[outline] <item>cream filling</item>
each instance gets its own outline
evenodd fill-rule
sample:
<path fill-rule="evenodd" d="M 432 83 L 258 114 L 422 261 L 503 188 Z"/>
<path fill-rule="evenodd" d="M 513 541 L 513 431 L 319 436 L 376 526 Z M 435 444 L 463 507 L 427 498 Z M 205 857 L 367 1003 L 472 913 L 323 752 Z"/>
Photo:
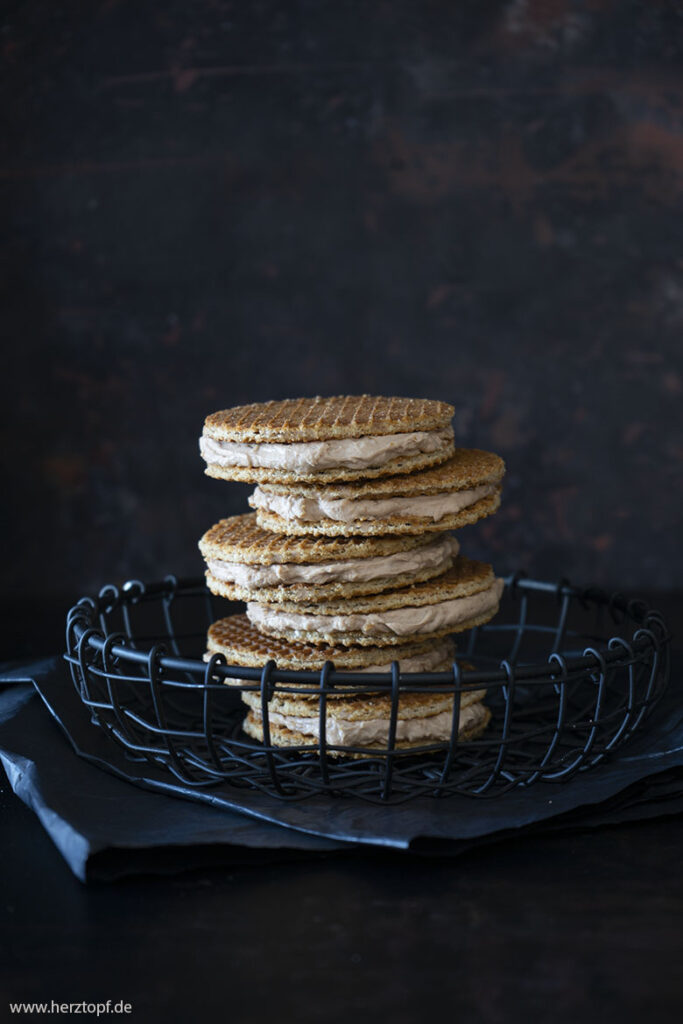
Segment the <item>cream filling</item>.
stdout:
<path fill-rule="evenodd" d="M 432 649 L 422 653 L 398 659 L 400 673 L 410 673 L 427 672 L 438 669 L 444 662 L 453 660 L 454 654 L 452 644 L 444 640 Z M 384 663 L 364 666 L 359 668 L 349 669 L 339 668 L 341 672 L 346 671 L 356 673 L 391 673 L 391 660 Z"/>
<path fill-rule="evenodd" d="M 447 516 L 455 514 L 472 505 L 481 499 L 495 492 L 495 485 L 485 484 L 474 488 L 431 495 L 419 495 L 378 499 L 333 499 L 325 497 L 324 492 L 318 492 L 311 496 L 269 493 L 258 486 L 248 500 L 251 508 L 267 510 L 289 521 L 316 522 L 325 519 L 341 522 L 370 521 L 392 517 L 416 517 L 437 522 Z"/>
<path fill-rule="evenodd" d="M 277 563 L 269 565 L 250 565 L 207 558 L 208 569 L 217 579 L 247 587 L 261 587 L 282 584 L 323 584 L 333 582 L 361 582 L 395 577 L 405 573 L 417 573 L 428 569 L 435 572 L 445 571 L 453 557 L 459 552 L 459 542 L 451 535 L 438 537 L 436 542 L 412 550 L 395 552 L 385 556 L 351 559 L 310 564 L 288 563 Z"/>
<path fill-rule="evenodd" d="M 200 453 L 207 463 L 228 467 L 276 468 L 299 473 L 315 472 L 331 469 L 357 470 L 378 467 L 401 456 L 434 453 L 453 442 L 453 429 L 449 427 L 438 431 L 403 433 L 309 442 L 279 443 L 243 443 L 217 440 L 204 434 L 200 438 Z"/>
<path fill-rule="evenodd" d="M 471 619 L 496 610 L 503 590 L 503 581 L 497 578 L 491 586 L 472 595 L 427 605 L 385 609 L 375 612 L 340 615 L 316 615 L 280 610 L 277 606 L 251 602 L 247 603 L 247 615 L 256 628 L 283 630 L 293 633 L 297 639 L 305 639 L 304 634 L 311 632 L 330 634 L 360 633 L 367 636 L 381 636 L 389 634 L 400 636 L 429 633 L 448 628 L 453 628 Z"/>
<path fill-rule="evenodd" d="M 332 709 L 328 704 L 328 714 L 326 720 L 326 740 L 331 745 L 365 746 L 380 742 L 385 744 L 388 740 L 390 723 L 388 718 L 349 720 L 336 717 L 329 713 Z M 427 717 L 398 719 L 396 727 L 396 740 L 412 742 L 446 741 L 451 737 L 452 711 L 444 711 Z M 269 721 L 273 724 L 319 739 L 319 717 L 301 717 L 269 712 Z M 486 708 L 479 702 L 461 709 L 458 723 L 459 731 L 482 722 L 486 715 Z M 262 715 L 257 711 L 251 712 L 259 721 Z"/>

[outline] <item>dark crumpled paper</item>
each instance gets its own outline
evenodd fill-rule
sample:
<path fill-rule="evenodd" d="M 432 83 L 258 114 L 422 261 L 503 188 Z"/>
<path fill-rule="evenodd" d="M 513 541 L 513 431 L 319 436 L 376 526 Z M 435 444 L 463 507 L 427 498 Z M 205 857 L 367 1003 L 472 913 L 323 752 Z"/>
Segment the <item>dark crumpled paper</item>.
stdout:
<path fill-rule="evenodd" d="M 608 762 L 565 783 L 541 783 L 484 800 L 456 796 L 441 800 L 425 797 L 405 804 L 381 807 L 350 799 L 317 797 L 296 803 L 280 802 L 262 793 L 232 789 L 224 784 L 204 791 L 185 787 L 160 768 L 135 765 L 88 718 L 61 659 L 55 658 L 0 674 L 0 681 L 32 680 L 44 703 L 39 702 L 29 686 L 14 686 L 0 696 L 0 756 L 14 791 L 34 810 L 76 875 L 83 880 L 94 877 L 111 878 L 138 871 L 170 871 L 210 862 L 251 862 L 259 857 L 308 856 L 376 847 L 451 855 L 480 844 L 519 834 L 520 829 L 584 828 L 683 811 L 683 693 L 676 671 L 662 702 L 645 729 Z M 44 708 L 45 704 L 71 741 L 70 748 Z"/>

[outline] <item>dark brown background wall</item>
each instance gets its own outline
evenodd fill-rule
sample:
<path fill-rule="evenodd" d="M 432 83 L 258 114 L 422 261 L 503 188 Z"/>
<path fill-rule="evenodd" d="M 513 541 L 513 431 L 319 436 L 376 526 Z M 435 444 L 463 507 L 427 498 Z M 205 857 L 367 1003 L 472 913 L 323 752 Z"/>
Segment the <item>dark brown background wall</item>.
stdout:
<path fill-rule="evenodd" d="M 680 3 L 568 2 L 263 2 L 61 3 L 26 0 L 5 11 L 1 40 L 5 73 L 1 164 L 3 373 L 4 592 L 65 601 L 123 577 L 200 572 L 196 538 L 220 515 L 242 510 L 248 488 L 205 479 L 196 446 L 204 415 L 218 407 L 271 397 L 362 391 L 444 398 L 455 403 L 457 441 L 500 451 L 509 466 L 504 506 L 498 517 L 467 532 L 469 553 L 490 556 L 498 567 L 632 588 L 674 587 L 680 583 L 682 332 L 683 21 Z"/>

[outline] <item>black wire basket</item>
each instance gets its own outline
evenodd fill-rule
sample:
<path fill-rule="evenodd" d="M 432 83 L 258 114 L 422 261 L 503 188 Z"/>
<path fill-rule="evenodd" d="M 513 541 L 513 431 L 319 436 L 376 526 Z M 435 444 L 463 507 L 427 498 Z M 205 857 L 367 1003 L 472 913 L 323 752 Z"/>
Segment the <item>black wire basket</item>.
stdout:
<path fill-rule="evenodd" d="M 329 662 L 320 672 L 278 669 L 273 661 L 259 669 L 229 665 L 221 654 L 204 660 L 207 627 L 234 608 L 209 594 L 202 580 L 179 580 L 172 576 L 151 585 L 133 579 L 119 588 L 105 585 L 96 599 L 82 598 L 68 613 L 66 658 L 77 690 L 94 723 L 124 748 L 129 759 L 162 767 L 188 787 L 221 786 L 256 789 L 287 801 L 319 794 L 340 795 L 378 802 L 402 802 L 421 795 L 486 797 L 540 781 L 563 781 L 597 764 L 641 728 L 663 692 L 669 676 L 669 634 L 660 614 L 641 602 L 594 588 L 579 589 L 562 580 L 558 584 L 536 581 L 518 573 L 505 579 L 505 591 L 496 620 L 457 637 L 457 659 L 450 672 L 402 674 L 396 662 L 388 674 L 337 672 Z M 335 746 L 327 742 L 326 700 L 343 686 L 344 694 L 389 693 L 391 710 L 386 749 Z M 400 751 L 395 744 L 398 710 L 404 693 L 453 693 L 453 724 L 450 741 Z M 274 692 L 318 695 L 320 737 L 307 746 L 283 747 L 271 745 L 268 708 Z M 457 738 L 462 694 L 484 688 L 492 717 L 488 728 L 477 740 Z M 240 728 L 246 709 L 240 696 L 243 689 L 260 692 L 264 743 L 251 739 Z"/>

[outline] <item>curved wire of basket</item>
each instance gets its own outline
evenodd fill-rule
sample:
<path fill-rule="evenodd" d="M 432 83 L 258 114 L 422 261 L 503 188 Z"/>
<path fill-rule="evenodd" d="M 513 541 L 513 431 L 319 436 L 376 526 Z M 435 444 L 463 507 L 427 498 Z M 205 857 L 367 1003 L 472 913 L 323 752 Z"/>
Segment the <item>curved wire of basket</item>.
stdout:
<path fill-rule="evenodd" d="M 379 802 L 400 802 L 422 795 L 465 794 L 479 798 L 538 781 L 563 781 L 599 762 L 639 728 L 665 689 L 669 671 L 669 635 L 662 616 L 642 602 L 592 588 L 577 589 L 564 580 L 554 585 L 516 574 L 505 579 L 506 590 L 497 619 L 459 639 L 458 659 L 450 672 L 401 673 L 395 661 L 390 674 L 340 672 L 329 662 L 319 671 L 280 670 L 272 660 L 261 668 L 228 665 L 222 654 L 204 658 L 206 630 L 221 615 L 203 580 L 179 580 L 172 576 L 151 585 L 133 579 L 120 587 L 105 585 L 96 599 L 82 598 L 67 614 L 66 657 L 80 700 L 90 709 L 92 721 L 121 745 L 131 759 L 164 767 L 185 785 L 253 788 L 290 801 L 321 793 L 346 795 Z M 344 695 L 387 693 L 391 702 L 387 746 L 381 749 L 333 745 L 328 740 L 327 704 L 343 688 Z M 451 740 L 403 750 L 396 747 L 396 724 L 403 694 L 418 693 L 453 694 Z M 310 694 L 319 700 L 319 740 L 286 748 L 271 744 L 269 703 L 274 693 Z M 457 737 L 462 694 L 485 687 L 492 720 L 484 735 L 470 741 Z M 240 728 L 246 709 L 239 695 L 248 690 L 260 693 L 264 743 L 249 738 Z"/>

